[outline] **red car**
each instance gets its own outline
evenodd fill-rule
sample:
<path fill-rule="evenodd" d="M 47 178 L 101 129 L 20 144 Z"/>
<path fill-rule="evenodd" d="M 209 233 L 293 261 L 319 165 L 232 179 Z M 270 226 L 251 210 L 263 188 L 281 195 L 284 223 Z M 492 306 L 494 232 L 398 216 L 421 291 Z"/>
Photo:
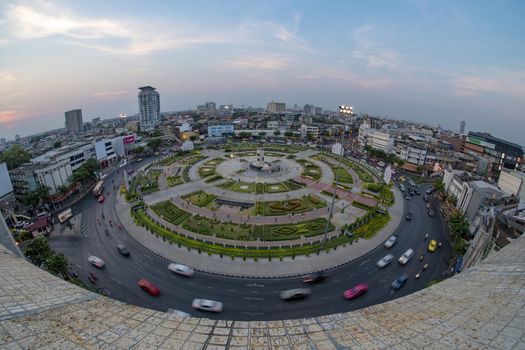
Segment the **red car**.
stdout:
<path fill-rule="evenodd" d="M 100 195 L 98 198 L 98 202 L 101 203 L 102 203 L 106 200 L 105 199 L 104 195 Z"/>
<path fill-rule="evenodd" d="M 358 297 L 365 293 L 369 288 L 367 284 L 363 283 L 359 284 L 352 288 L 344 292 L 344 297 L 347 299 L 353 299 Z"/>
<path fill-rule="evenodd" d="M 142 279 L 138 281 L 138 285 L 145 291 L 148 293 L 153 296 L 158 296 L 160 293 L 160 289 L 153 284 L 153 283 L 148 280 L 144 279 Z"/>

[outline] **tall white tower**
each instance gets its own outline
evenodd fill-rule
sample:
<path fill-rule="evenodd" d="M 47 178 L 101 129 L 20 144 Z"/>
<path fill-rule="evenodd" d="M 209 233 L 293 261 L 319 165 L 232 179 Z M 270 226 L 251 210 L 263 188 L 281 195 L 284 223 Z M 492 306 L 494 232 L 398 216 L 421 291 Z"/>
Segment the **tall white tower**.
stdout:
<path fill-rule="evenodd" d="M 156 89 L 150 86 L 143 87 L 139 87 L 140 91 L 138 94 L 139 107 L 140 117 L 140 121 L 141 127 L 147 129 L 151 128 L 156 124 L 160 123 L 160 101 L 159 94 Z"/>

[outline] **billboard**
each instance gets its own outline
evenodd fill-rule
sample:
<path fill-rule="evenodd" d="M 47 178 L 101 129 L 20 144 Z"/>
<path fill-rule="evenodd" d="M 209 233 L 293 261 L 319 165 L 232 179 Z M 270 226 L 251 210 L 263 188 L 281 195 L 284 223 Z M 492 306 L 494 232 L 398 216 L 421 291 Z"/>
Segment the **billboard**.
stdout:
<path fill-rule="evenodd" d="M 133 135 L 128 135 L 123 138 L 123 143 L 126 144 L 130 144 L 135 142 L 135 136 Z"/>
<path fill-rule="evenodd" d="M 477 145 L 485 147 L 492 149 L 495 149 L 495 145 L 491 143 L 487 142 L 471 136 L 468 136 L 466 139 L 467 142 Z"/>

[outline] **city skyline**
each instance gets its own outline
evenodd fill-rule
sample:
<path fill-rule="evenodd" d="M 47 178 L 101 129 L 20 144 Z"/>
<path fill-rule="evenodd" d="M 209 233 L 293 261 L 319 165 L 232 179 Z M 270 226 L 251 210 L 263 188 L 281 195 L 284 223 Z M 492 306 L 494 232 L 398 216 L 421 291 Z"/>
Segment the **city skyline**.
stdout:
<path fill-rule="evenodd" d="M 148 85 L 156 87 L 162 97 L 161 112 L 192 109 L 204 101 L 262 107 L 272 100 L 300 105 L 311 104 L 335 111 L 339 104 L 353 104 L 359 112 L 440 125 L 458 131 L 460 119 L 464 119 L 468 130 L 483 131 L 522 144 L 521 112 L 525 107 L 523 48 L 520 40 L 525 28 L 520 18 L 525 6 L 519 2 L 442 2 L 438 4 L 422 1 L 381 2 L 379 7 L 367 4 L 280 2 L 173 3 L 157 2 L 147 6 L 139 2 L 130 2 L 124 7 L 99 1 L 85 3 L 8 2 L 0 6 L 0 136 L 12 139 L 15 134 L 27 135 L 63 126 L 65 110 L 82 109 L 85 119 L 115 117 L 121 112 L 137 114 L 137 87 Z"/>

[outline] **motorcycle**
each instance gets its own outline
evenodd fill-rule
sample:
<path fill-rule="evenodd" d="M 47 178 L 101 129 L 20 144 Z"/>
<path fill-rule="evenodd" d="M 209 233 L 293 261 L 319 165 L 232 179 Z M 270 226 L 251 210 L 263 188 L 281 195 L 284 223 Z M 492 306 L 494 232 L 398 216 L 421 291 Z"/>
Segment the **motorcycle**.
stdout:
<path fill-rule="evenodd" d="M 426 235 L 425 233 L 425 240 L 427 240 L 429 236 L 428 232 Z"/>
<path fill-rule="evenodd" d="M 109 236 L 109 232 L 106 228 L 105 231 L 106 236 Z"/>
<path fill-rule="evenodd" d="M 422 271 L 420 269 L 415 276 L 415 279 L 418 279 L 421 275 Z"/>
<path fill-rule="evenodd" d="M 422 261 L 424 257 L 423 253 L 419 258 L 419 261 Z"/>
<path fill-rule="evenodd" d="M 426 263 L 423 268 L 425 270 L 426 270 L 431 266 L 427 263 Z"/>

